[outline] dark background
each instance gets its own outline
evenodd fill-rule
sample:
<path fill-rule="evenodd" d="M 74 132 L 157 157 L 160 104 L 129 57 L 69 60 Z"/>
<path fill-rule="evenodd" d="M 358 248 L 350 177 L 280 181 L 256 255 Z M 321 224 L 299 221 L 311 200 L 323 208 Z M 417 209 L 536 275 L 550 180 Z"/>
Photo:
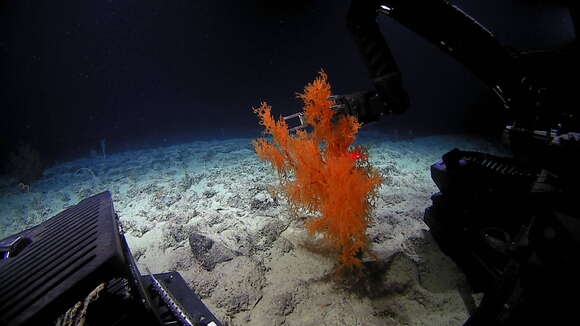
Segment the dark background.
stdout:
<path fill-rule="evenodd" d="M 328 73 L 334 92 L 338 94 L 370 89 L 371 85 L 364 67 L 344 22 L 349 1 L 313 0 L 246 0 L 242 1 L 188 0 L 115 0 L 93 1 L 65 0 L 0 0 L 0 152 L 2 161 L 21 144 L 31 144 L 47 163 L 87 155 L 91 149 L 98 150 L 102 139 L 106 139 L 108 152 L 199 139 L 258 135 L 261 129 L 251 108 L 264 100 L 271 104 L 276 115 L 298 112 L 300 104 L 294 95 L 322 69 Z M 380 17 L 379 22 L 404 75 L 404 85 L 411 96 L 412 106 L 404 116 L 386 118 L 378 127 L 384 129 L 412 129 L 417 133 L 484 132 L 499 111 L 498 103 L 487 89 L 454 60 L 387 17 Z M 519 49 L 555 47 L 568 44 L 575 36 L 567 8 L 543 1 L 473 0 L 452 0 L 457 5 L 494 32 L 500 41 Z"/>

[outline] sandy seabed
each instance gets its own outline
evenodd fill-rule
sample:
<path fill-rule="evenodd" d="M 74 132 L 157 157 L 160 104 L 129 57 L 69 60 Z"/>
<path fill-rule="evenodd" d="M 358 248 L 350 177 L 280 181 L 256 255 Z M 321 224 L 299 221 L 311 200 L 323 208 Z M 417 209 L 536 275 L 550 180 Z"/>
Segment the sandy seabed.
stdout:
<path fill-rule="evenodd" d="M 507 155 L 500 147 L 482 139 L 461 135 L 447 135 L 394 140 L 386 137 L 361 137 L 357 142 L 369 148 L 371 164 L 379 169 L 384 179 L 368 233 L 374 258 L 368 258 L 366 272 L 357 282 L 335 280 L 333 276 L 336 258 L 316 249 L 320 239 L 309 236 L 304 227 L 304 221 L 293 219 L 286 203 L 271 196 L 267 186 L 278 182 L 270 165 L 258 159 L 248 139 L 200 141 L 160 148 L 134 151 L 58 164 L 45 171 L 43 178 L 30 186 L 30 192 L 22 193 L 5 179 L 0 184 L 0 238 L 37 224 L 85 198 L 105 190 L 110 190 L 127 240 L 142 272 L 148 267 L 152 272 L 178 271 L 215 315 L 227 325 L 290 325 L 294 326 L 347 325 L 461 325 L 469 315 L 458 289 L 465 284 L 464 276 L 449 258 L 442 254 L 422 220 L 424 211 L 430 204 L 430 196 L 438 191 L 431 179 L 429 167 L 453 148 Z"/>

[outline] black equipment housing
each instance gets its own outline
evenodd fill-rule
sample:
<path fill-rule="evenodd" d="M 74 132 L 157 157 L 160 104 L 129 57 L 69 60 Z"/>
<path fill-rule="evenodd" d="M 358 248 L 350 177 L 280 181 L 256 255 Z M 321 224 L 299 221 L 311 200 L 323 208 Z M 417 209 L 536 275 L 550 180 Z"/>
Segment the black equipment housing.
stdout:
<path fill-rule="evenodd" d="M 424 219 L 441 250 L 455 262 L 464 272 L 474 293 L 484 293 L 483 300 L 475 312 L 464 325 L 531 325 L 564 322 L 571 317 L 575 302 L 568 297 L 580 289 L 578 261 L 580 261 L 580 218 L 574 204 L 574 193 L 564 188 L 567 184 L 545 170 L 531 168 L 512 159 L 476 152 L 461 151 L 456 149 L 444 155 L 442 160 L 431 166 L 431 175 L 440 192 L 432 196 L 432 206 L 426 209 Z"/>
<path fill-rule="evenodd" d="M 176 316 L 169 305 L 151 285 L 153 277 L 166 288 L 195 325 L 222 325 L 176 272 L 150 275 L 141 275 L 131 254 L 125 238 L 120 230 L 118 217 L 114 210 L 110 192 L 106 191 L 86 199 L 34 227 L 0 241 L 0 252 L 3 258 L 0 262 L 0 325 L 12 326 L 21 325 L 54 325 L 58 318 L 78 302 L 82 302 L 88 294 L 101 284 L 106 284 L 106 291 L 87 312 L 87 323 L 94 325 L 133 324 L 146 325 L 163 325 L 181 320 L 182 316 Z"/>

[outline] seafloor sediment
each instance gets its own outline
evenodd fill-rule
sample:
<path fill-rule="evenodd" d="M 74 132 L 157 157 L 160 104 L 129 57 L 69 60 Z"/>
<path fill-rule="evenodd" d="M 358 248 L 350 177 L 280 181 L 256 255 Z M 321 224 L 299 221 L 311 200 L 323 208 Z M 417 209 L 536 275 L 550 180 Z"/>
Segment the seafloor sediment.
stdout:
<path fill-rule="evenodd" d="M 411 139 L 395 140 L 382 137 L 364 137 L 358 140 L 369 148 L 371 163 L 378 168 L 384 178 L 368 233 L 373 255 L 366 258 L 367 269 L 361 277 L 346 281 L 333 279 L 334 256 L 325 253 L 317 238 L 309 237 L 301 220 L 291 218 L 286 203 L 271 196 L 267 186 L 277 181 L 270 166 L 257 158 L 248 139 L 192 142 L 168 147 L 119 153 L 58 164 L 45 171 L 43 178 L 30 185 L 30 192 L 22 192 L 5 179 L 0 184 L 0 238 L 37 224 L 85 198 L 105 190 L 110 190 L 131 250 L 142 270 L 147 266 L 152 272 L 179 271 L 214 313 L 229 325 L 460 325 L 469 316 L 458 290 L 465 281 L 460 271 L 437 247 L 422 220 L 424 209 L 430 205 L 430 196 L 438 190 L 430 179 L 429 166 L 454 147 L 500 154 L 501 148 L 480 139 L 463 136 L 433 136 Z"/>

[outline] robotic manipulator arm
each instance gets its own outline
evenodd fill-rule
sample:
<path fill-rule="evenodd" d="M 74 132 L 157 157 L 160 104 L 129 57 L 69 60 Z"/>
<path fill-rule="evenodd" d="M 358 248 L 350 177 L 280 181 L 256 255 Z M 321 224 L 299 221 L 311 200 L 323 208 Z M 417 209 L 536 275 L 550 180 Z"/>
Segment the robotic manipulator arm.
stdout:
<path fill-rule="evenodd" d="M 347 17 L 347 25 L 353 36 L 363 60 L 367 67 L 375 89 L 371 91 L 364 91 L 346 95 L 334 95 L 329 98 L 336 103 L 331 107 L 340 114 L 355 115 L 360 123 L 366 124 L 377 121 L 385 114 L 395 114 L 405 112 L 409 106 L 409 97 L 402 86 L 402 77 L 397 64 L 376 22 L 376 18 L 381 9 L 377 1 L 352 1 Z M 293 131 L 307 127 L 302 112 L 283 117 L 287 120 L 299 118 L 299 124 L 289 130 Z"/>
<path fill-rule="evenodd" d="M 360 92 L 348 95 L 339 95 L 331 97 L 336 103 L 332 108 L 342 113 L 357 116 L 358 120 L 364 124 L 376 121 L 386 114 L 396 114 L 405 112 L 409 106 L 409 98 L 402 86 L 402 75 L 388 45 L 383 36 L 376 21 L 377 16 L 379 12 L 387 12 L 387 7 L 379 5 L 379 1 L 352 1 L 347 16 L 347 26 L 352 34 L 363 60 L 367 68 L 375 90 Z"/>
<path fill-rule="evenodd" d="M 409 98 L 402 86 L 402 75 L 389 47 L 376 22 L 378 14 L 387 15 L 440 48 L 443 52 L 455 58 L 487 85 L 498 97 L 506 109 L 518 117 L 518 126 L 530 128 L 535 118 L 533 109 L 539 102 L 540 87 L 533 83 L 530 77 L 521 71 L 517 62 L 517 56 L 497 41 L 492 33 L 460 9 L 445 0 L 419 1 L 414 0 L 352 0 L 347 16 L 347 25 L 354 39 L 376 90 L 332 97 L 336 102 L 335 109 L 343 113 L 357 116 L 360 122 L 366 123 L 375 121 L 385 114 L 393 114 L 405 112 L 409 106 Z"/>
<path fill-rule="evenodd" d="M 386 114 L 404 113 L 409 107 L 409 97 L 402 86 L 402 75 L 389 47 L 376 22 L 378 14 L 387 15 L 440 48 L 444 52 L 454 57 L 471 71 L 495 92 L 505 107 L 521 113 L 535 101 L 527 96 L 529 92 L 537 92 L 536 88 L 529 86 L 530 79 L 518 71 L 514 55 L 499 43 L 490 32 L 458 8 L 443 0 L 422 1 L 416 0 L 352 0 L 347 15 L 347 24 L 366 66 L 375 89 L 346 95 L 337 95 L 330 98 L 335 101 L 334 109 L 343 114 L 355 115 L 364 124 L 376 121 Z M 533 121 L 529 113 L 526 119 L 521 118 L 520 126 L 524 125 L 523 120 Z M 296 129 L 305 127 L 302 117 Z M 302 112 L 285 118 L 301 117 Z"/>
<path fill-rule="evenodd" d="M 547 51 L 519 52 L 501 44 L 488 29 L 457 7 L 444 0 L 352 0 L 347 16 L 347 24 L 370 75 L 375 90 L 343 95 L 335 95 L 331 99 L 335 101 L 334 109 L 343 114 L 355 115 L 363 125 L 376 121 L 386 114 L 404 113 L 409 107 L 409 97 L 402 85 L 402 75 L 389 47 L 376 22 L 378 14 L 387 15 L 436 46 L 463 65 L 493 91 L 505 109 L 504 116 L 497 118 L 506 122 L 505 139 L 537 139 L 539 134 L 552 135 L 561 138 L 578 138 L 580 125 L 576 105 L 570 105 L 568 98 L 564 99 L 561 94 L 570 95 L 565 85 L 553 85 L 543 77 L 538 66 L 561 66 L 567 72 L 579 70 L 575 58 L 578 51 L 577 43 L 564 50 Z M 574 24 L 579 12 L 576 5 L 570 7 L 571 18 Z M 302 112 L 285 118 L 300 117 L 300 125 L 292 129 L 305 128 Z M 541 141 L 547 143 L 554 139 L 545 136 Z"/>

